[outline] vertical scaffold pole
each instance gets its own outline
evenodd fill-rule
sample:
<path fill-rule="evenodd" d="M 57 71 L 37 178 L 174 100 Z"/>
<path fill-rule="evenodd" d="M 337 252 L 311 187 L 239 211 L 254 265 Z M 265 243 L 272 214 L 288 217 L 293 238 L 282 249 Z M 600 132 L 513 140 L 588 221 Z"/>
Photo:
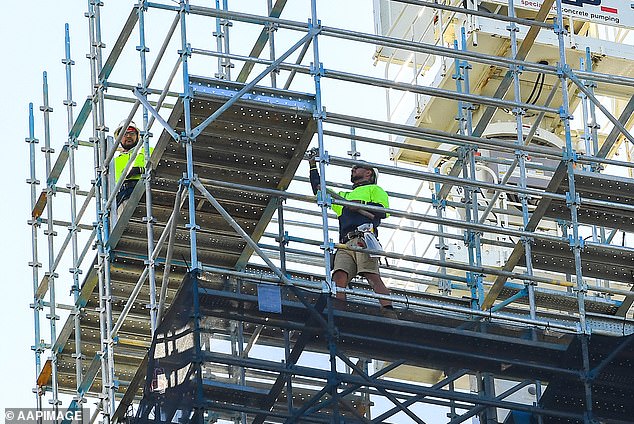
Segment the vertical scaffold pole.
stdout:
<path fill-rule="evenodd" d="M 37 380 L 41 371 L 41 355 L 45 349 L 41 339 L 40 320 L 40 312 L 43 308 L 42 301 L 37 295 L 39 283 L 39 269 L 43 265 L 39 262 L 38 251 L 38 238 L 39 228 L 41 224 L 40 218 L 33 215 L 33 212 L 28 223 L 31 227 L 31 235 L 32 259 L 29 265 L 32 269 L 32 281 L 34 297 L 34 301 L 31 306 L 34 312 L 34 345 L 30 348 L 34 351 L 35 365 L 35 374 L 36 386 L 33 390 L 36 396 L 36 407 L 39 412 L 42 408 L 41 388 L 37 384 Z M 35 208 L 37 200 L 37 187 L 40 183 L 36 178 L 35 145 L 39 142 L 35 137 L 34 124 L 33 103 L 29 103 L 29 136 L 25 140 L 29 145 L 30 171 L 30 176 L 26 183 L 30 185 L 31 197 L 31 212 Z"/>
<path fill-rule="evenodd" d="M 441 186 L 439 183 L 435 183 L 435 191 L 432 197 L 432 203 L 437 217 L 443 219 L 445 214 L 446 200 L 439 198 L 438 194 L 441 190 Z M 445 229 L 443 224 L 439 223 L 438 226 L 438 242 L 436 246 L 441 263 L 445 263 L 446 259 L 446 252 L 448 247 L 443 236 Z M 448 296 L 451 294 L 452 285 L 450 280 L 443 278 L 438 281 L 438 289 L 439 293 Z M 439 270 L 442 275 L 446 275 L 447 268 L 445 266 L 441 266 Z M 440 173 L 440 169 L 435 167 L 434 172 L 438 174 Z"/>
<path fill-rule="evenodd" d="M 73 295 L 74 306 L 72 312 L 74 325 L 75 347 L 75 361 L 76 385 L 79 396 L 83 396 L 79 391 L 82 381 L 82 364 L 81 341 L 81 313 L 78 303 L 80 291 L 79 275 L 82 273 L 79 267 L 79 260 L 78 241 L 77 234 L 79 230 L 77 219 L 77 193 L 78 187 L 76 183 L 76 169 L 75 156 L 77 149 L 77 140 L 75 137 L 69 138 L 67 144 L 69 152 L 69 183 L 67 186 L 70 192 L 70 223 L 69 230 L 71 234 L 72 266 L 70 269 L 72 276 L 72 284 L 71 291 Z M 67 126 L 69 135 L 74 123 L 73 109 L 77 104 L 73 101 L 72 90 L 72 77 L 71 68 L 74 64 L 70 54 L 70 42 L 69 25 L 65 23 L 65 56 L 62 62 L 65 66 L 66 86 L 66 98 L 63 103 L 66 107 L 67 115 Z"/>
<path fill-rule="evenodd" d="M 319 60 L 318 31 L 313 30 L 320 28 L 321 22 L 317 20 L 316 4 L 316 0 L 311 0 L 311 16 L 308 27 L 314 32 L 312 43 L 313 47 L 313 62 L 311 66 L 310 72 L 313 76 L 315 87 L 315 110 L 313 115 L 316 120 L 319 155 L 319 169 L 321 190 L 318 199 L 318 203 L 321 208 L 322 216 L 323 243 L 324 255 L 325 283 L 321 290 L 332 294 L 336 293 L 336 286 L 332 284 L 331 275 L 331 256 L 333 253 L 333 244 L 330 239 L 328 227 L 328 210 L 331 204 L 331 198 L 326 189 L 326 177 L 325 172 L 328 159 L 324 144 L 323 125 L 323 121 L 325 117 L 325 111 L 322 105 L 321 90 L 321 78 L 323 75 L 323 67 Z"/>
<path fill-rule="evenodd" d="M 218 53 L 230 54 L 229 38 L 229 29 L 232 25 L 230 20 L 218 17 L 216 19 L 215 31 L 213 32 L 213 36 L 216 37 L 216 48 Z M 233 65 L 228 57 L 219 56 L 217 60 L 217 72 L 214 76 L 220 79 L 231 80 L 231 73 L 230 71 Z M 222 0 L 222 6 L 221 4 L 221 0 L 216 0 L 215 5 L 215 9 L 228 11 L 228 0 Z"/>
<path fill-rule="evenodd" d="M 268 32 L 269 54 L 270 60 L 273 61 L 275 60 L 275 40 L 274 33 L 276 29 L 274 25 L 269 23 L 266 27 Z M 277 87 L 276 79 L 277 77 L 277 71 L 273 70 L 270 74 L 272 87 L 275 88 Z M 267 0 L 267 7 L 268 15 L 271 16 L 273 5 L 271 0 Z"/>
<path fill-rule="evenodd" d="M 599 151 L 598 130 L 601 128 L 597 121 L 596 108 L 595 104 L 584 94 L 584 96 L 587 100 L 588 111 L 588 115 L 584 121 L 584 126 L 589 131 L 590 149 L 585 153 L 595 156 Z M 593 227 L 593 241 L 599 241 L 602 243 L 606 243 L 606 229 L 602 226 L 597 228 L 596 224 Z M 593 72 L 591 50 L 587 46 L 585 60 L 582 65 L 582 70 L 589 72 Z M 597 84 L 594 80 L 585 80 L 584 84 L 593 95 Z M 604 167 L 597 163 L 590 166 L 591 171 L 596 172 L 600 172 Z M 608 279 L 599 280 L 599 285 L 603 284 L 607 288 L 610 284 Z"/>
<path fill-rule="evenodd" d="M 591 101 L 589 101 L 589 122 L 587 123 L 590 130 L 592 145 L 592 155 L 596 155 L 599 151 L 598 130 L 601 128 L 597 121 L 596 108 L 595 104 Z M 588 72 L 593 72 L 592 57 L 590 48 L 586 47 L 585 70 Z M 594 94 L 594 90 L 597 86 L 597 82 L 590 80 L 586 80 L 585 83 L 591 93 Z M 597 172 L 603 169 L 602 165 L 597 163 L 592 165 L 592 169 Z M 602 227 L 602 241 L 605 241 L 605 229 Z"/>
<path fill-rule="evenodd" d="M 218 53 L 223 53 L 224 47 L 223 39 L 224 35 L 222 29 L 222 18 L 216 16 L 215 23 L 215 31 L 213 32 L 213 36 L 216 37 L 216 48 Z M 226 74 L 224 73 L 224 69 L 223 62 L 224 58 L 222 56 L 218 56 L 217 61 L 217 72 L 214 76 L 220 79 L 226 79 Z M 216 0 L 215 5 L 216 9 L 221 10 L 221 5 L 220 0 Z"/>
<path fill-rule="evenodd" d="M 190 87 L 188 66 L 191 55 L 191 49 L 187 41 L 186 22 L 185 18 L 189 11 L 189 4 L 188 0 L 180 0 L 180 16 L 182 47 L 180 51 L 182 67 L 184 92 L 182 96 L 183 98 L 184 120 L 185 129 L 181 140 L 185 145 L 187 165 L 186 167 L 185 184 L 188 188 L 188 194 L 189 222 L 188 226 L 190 237 L 190 252 L 191 268 L 194 270 L 200 268 L 197 257 L 197 243 L 196 239 L 198 227 L 196 224 L 195 207 L 195 189 L 192 182 L 195 177 L 193 165 L 193 140 L 191 136 L 191 100 L 192 96 Z"/>
<path fill-rule="evenodd" d="M 481 246 L 481 234 L 478 230 L 467 230 L 465 241 L 468 249 L 470 266 L 482 267 Z M 478 148 L 473 145 L 465 145 L 460 152 L 463 159 L 463 178 L 474 183 L 477 179 L 475 155 Z M 465 220 L 470 223 L 479 223 L 479 217 L 477 190 L 473 185 L 464 186 L 465 196 Z M 461 135 L 473 136 L 473 104 L 461 101 L 458 106 L 458 118 Z M 473 309 L 479 309 L 484 298 L 482 279 L 482 274 L 478 272 L 469 272 L 468 280 L 471 290 L 471 305 Z M 470 83 L 469 72 L 471 65 L 465 60 L 456 59 L 456 79 L 457 91 L 470 94 Z M 495 397 L 494 379 L 490 373 L 482 373 L 478 376 L 481 380 L 478 385 L 481 396 L 490 399 Z M 486 408 L 486 422 L 497 422 L 497 412 L 495 408 Z M 461 29 L 460 51 L 467 51 L 467 43 L 466 30 L 464 25 Z"/>
<path fill-rule="evenodd" d="M 475 266 L 481 269 L 482 265 L 481 242 L 481 231 L 473 230 L 470 235 L 469 244 L 475 258 Z M 466 158 L 468 162 L 469 173 L 469 177 L 474 183 L 477 179 L 476 157 L 477 147 L 472 145 L 467 147 L 466 154 Z M 478 194 L 478 189 L 473 187 L 469 187 L 470 193 L 469 198 L 470 204 L 465 205 L 471 208 L 471 222 L 475 223 L 479 223 Z M 463 101 L 462 105 L 465 110 L 465 129 L 468 136 L 473 136 L 473 113 L 474 107 L 472 103 Z M 471 65 L 466 61 L 460 61 L 463 76 L 464 92 L 471 95 L 470 86 L 470 79 L 469 72 Z M 479 308 L 484 298 L 483 286 L 481 273 L 473 273 L 474 284 L 477 291 L 478 307 Z M 467 42 L 466 31 L 464 27 L 461 28 L 461 47 L 463 51 L 467 51 Z M 475 37 L 475 32 L 472 36 Z"/>
<path fill-rule="evenodd" d="M 527 185 L 526 162 L 527 157 L 526 153 L 523 149 L 524 144 L 523 121 L 524 109 L 515 106 L 512 113 L 516 116 L 517 136 L 516 143 L 518 147 L 515 153 L 520 174 L 519 185 L 520 189 L 526 189 Z M 521 240 L 524 250 L 526 266 L 526 273 L 529 277 L 533 277 L 532 256 L 532 240 L 527 237 L 522 237 Z M 535 288 L 535 284 L 532 279 L 528 279 L 524 283 L 527 289 L 531 319 L 536 319 Z M 521 99 L 520 75 L 521 71 L 518 65 L 513 64 L 509 66 L 513 76 L 514 92 L 514 96 L 515 102 L 520 103 Z M 509 30 L 511 43 L 511 53 L 513 58 L 517 57 L 518 47 L 517 33 L 520 29 L 514 22 L 510 22 L 507 28 Z M 528 225 L 529 219 L 528 196 L 523 193 L 519 193 L 522 210 L 523 229 Z M 514 0 L 509 0 L 509 7 L 508 16 L 515 18 Z"/>
<path fill-rule="evenodd" d="M 227 19 L 223 19 L 221 23 L 223 27 L 223 31 L 224 51 L 227 55 L 231 53 L 230 48 L 230 27 L 232 26 L 232 22 Z M 227 80 L 231 80 L 231 68 L 234 66 L 231 62 L 231 60 L 228 56 L 223 62 L 224 71 Z M 228 4 L 228 0 L 223 0 L 223 10 L 228 11 L 229 9 Z"/>
<path fill-rule="evenodd" d="M 157 313 L 158 309 L 157 304 L 155 266 L 155 261 L 153 257 L 154 245 L 154 227 L 155 219 L 153 215 L 152 193 L 151 190 L 152 182 L 151 155 L 149 141 L 150 136 L 148 124 L 149 122 L 149 114 L 147 109 L 144 105 L 143 110 L 143 127 L 142 138 L 145 160 L 144 166 L 145 168 L 145 179 L 146 215 L 144 219 L 146 224 L 147 242 L 147 247 L 148 257 L 145 264 L 148 268 L 148 277 L 150 292 L 150 316 L 151 334 L 154 335 L 157 325 Z M 145 13 L 146 9 L 145 2 L 141 0 L 137 5 L 137 9 L 139 20 L 139 45 L 137 48 L 140 54 L 141 76 L 141 85 L 140 90 L 143 96 L 147 96 L 148 92 L 147 88 L 147 67 L 146 54 L 150 49 L 146 46 L 145 35 Z"/>
<path fill-rule="evenodd" d="M 288 235 L 285 229 L 284 220 L 284 199 L 278 198 L 277 214 L 278 218 L 278 222 L 279 252 L 280 268 L 283 273 L 286 274 L 286 247 L 288 244 Z"/>
<path fill-rule="evenodd" d="M 100 333 L 101 347 L 101 371 L 102 383 L 101 406 L 104 424 L 110 424 L 114 409 L 114 367 L 111 335 L 112 323 L 110 297 L 109 253 L 107 249 L 107 237 L 109 229 L 109 211 L 104 207 L 104 199 L 108 198 L 107 177 L 103 167 L 107 170 L 107 164 L 103 164 L 103 158 L 107 149 L 103 132 L 103 87 L 98 79 L 101 69 L 101 49 L 98 7 L 95 0 L 87 0 L 88 11 L 87 16 L 89 23 L 90 51 L 89 55 L 91 75 L 92 108 L 91 112 L 93 128 L 93 134 L 90 140 L 93 144 L 95 176 L 96 242 L 98 251 L 97 258 L 97 267 L 99 294 Z"/>
<path fill-rule="evenodd" d="M 55 188 L 54 181 L 50 181 L 47 177 L 51 174 L 52 166 L 51 154 L 55 151 L 51 148 L 50 125 L 50 114 L 53 110 L 49 103 L 47 73 L 43 72 L 43 105 L 39 110 L 43 112 L 44 120 L 45 146 L 41 149 L 45 156 L 47 183 L 46 189 L 47 229 L 43 232 L 47 236 L 48 262 L 48 271 L 46 274 L 48 281 L 49 303 L 49 312 L 46 316 L 50 323 L 50 343 L 51 347 L 55 345 L 57 336 L 56 329 L 56 322 L 59 318 L 56 313 L 56 303 L 55 280 L 58 276 L 54 269 L 55 265 L 54 238 L 57 234 L 54 229 L 53 220 L 53 206 L 52 201 L 55 194 Z M 52 398 L 49 402 L 57 412 L 58 405 L 61 403 L 58 396 L 57 356 L 55 351 L 51 350 L 52 379 L 51 383 L 52 389 Z"/>
<path fill-rule="evenodd" d="M 327 159 L 327 154 L 325 150 L 323 134 L 323 121 L 325 117 L 325 111 L 322 105 L 321 90 L 321 78 L 323 74 L 323 66 L 320 61 L 319 42 L 319 30 L 321 23 L 317 16 L 317 0 L 311 0 L 311 16 L 309 20 L 308 29 L 314 31 L 312 43 L 313 47 L 313 62 L 311 66 L 311 73 L 314 79 L 316 104 L 314 115 L 317 122 L 317 134 L 318 138 L 321 196 L 319 201 L 322 211 L 322 219 L 324 243 L 325 275 L 325 285 L 321 290 L 336 294 L 337 287 L 332 282 L 330 260 L 333 248 L 333 244 L 329 237 L 328 218 L 327 214 L 330 203 L 330 197 L 327 193 L 325 171 Z M 338 394 L 336 378 L 338 374 L 337 370 L 336 345 L 332 301 L 332 297 L 328 297 L 327 302 L 328 329 L 327 336 L 330 360 L 330 370 L 333 381 L 329 382 L 330 388 L 330 393 L 334 400 L 332 416 L 333 424 L 338 424 L 340 420 L 338 405 Z"/>
<path fill-rule="evenodd" d="M 103 207 L 102 214 L 104 236 L 104 240 L 106 244 L 106 258 L 104 270 L 104 277 L 106 300 L 106 316 L 108 349 L 109 395 L 110 417 L 113 416 L 116 410 L 116 404 L 115 391 L 117 383 L 115 379 L 114 348 L 115 343 L 112 333 L 113 326 L 112 309 L 112 288 L 110 274 L 110 248 L 108 244 L 110 232 L 110 208 Z M 108 129 L 105 123 L 105 105 L 104 92 L 105 88 L 104 81 L 99 80 L 96 87 L 97 93 L 98 126 L 97 128 L 102 155 L 101 164 L 101 177 L 103 186 L 102 194 L 104 207 L 106 205 L 110 195 L 109 184 L 109 164 L 105 161 L 109 147 L 106 141 L 106 133 Z M 102 41 L 101 34 L 101 26 L 100 11 L 103 4 L 101 1 L 93 0 L 95 15 L 95 42 L 97 69 L 97 75 L 101 74 L 102 66 L 102 50 L 105 46 Z"/>
<path fill-rule="evenodd" d="M 470 270 L 466 275 L 471 294 L 471 305 L 472 309 L 479 309 L 479 301 L 477 282 L 477 274 Z M 467 125 L 467 118 L 464 111 L 468 110 L 463 101 L 458 101 L 457 114 L 455 118 L 458 123 L 458 133 L 461 135 L 466 135 Z M 456 83 L 456 89 L 457 93 L 462 93 L 465 76 L 463 72 L 464 68 L 463 61 L 456 59 L 454 64 L 455 72 L 452 77 Z M 466 184 L 463 188 L 464 192 L 464 206 L 465 220 L 472 223 L 472 212 L 471 205 L 473 193 L 473 189 Z M 475 252 L 473 248 L 473 230 L 467 229 L 464 235 L 464 243 L 467 248 L 469 263 L 470 266 L 475 266 Z M 464 180 L 469 178 L 468 168 L 470 146 L 461 146 L 458 148 L 459 158 L 463 163 L 462 171 Z M 454 40 L 454 49 L 459 50 L 458 40 Z"/>
<path fill-rule="evenodd" d="M 562 92 L 562 107 L 560 113 L 565 133 L 565 145 L 564 158 L 567 162 L 568 190 L 566 194 L 567 204 L 570 210 L 572 235 L 569 239 L 575 262 L 575 275 L 576 285 L 575 289 L 577 296 L 580 330 L 582 334 L 582 354 L 586 362 L 588 354 L 586 341 L 590 331 L 586 322 L 585 309 L 585 296 L 587 292 L 587 285 L 583 277 L 582 269 L 581 254 L 583 247 L 583 240 L 579 233 L 578 210 L 580 199 L 576 190 L 574 170 L 576 165 L 577 156 L 572 144 L 572 138 L 570 128 L 570 121 L 572 117 L 569 110 L 569 95 L 567 83 L 567 72 L 572 71 L 566 61 L 565 42 L 564 37 L 567 33 L 563 21 L 562 0 L 556 0 L 556 21 L 554 30 L 558 38 L 559 54 L 558 73 L 561 80 Z M 587 379 L 585 383 L 585 407 L 584 422 L 589 423 L 593 422 L 592 411 L 593 404 L 591 385 Z"/>
<path fill-rule="evenodd" d="M 184 119 L 184 131 L 181 135 L 181 142 L 185 143 L 186 157 L 186 173 L 183 178 L 183 184 L 188 190 L 188 205 L 189 221 L 187 225 L 190 237 L 190 257 L 193 276 L 193 308 L 194 346 L 195 356 L 192 362 L 195 368 L 196 390 L 194 404 L 194 413 L 193 422 L 202 424 L 204 413 L 202 383 L 200 317 L 198 289 L 198 276 L 201 266 L 198 261 L 197 254 L 197 232 L 199 228 L 196 223 L 195 190 L 193 180 L 197 177 L 194 173 L 193 154 L 193 146 L 194 140 L 192 136 L 191 117 L 191 101 L 192 95 L 189 76 L 189 60 L 191 56 L 191 48 L 187 41 L 186 17 L 189 12 L 190 6 L 188 0 L 180 0 L 179 6 L 181 37 L 181 49 L 179 53 L 181 57 L 183 80 L 183 92 L 182 96 Z"/>
<path fill-rule="evenodd" d="M 104 270 L 104 276 L 106 300 L 106 310 L 107 338 L 109 349 L 108 361 L 109 375 L 110 417 L 113 416 L 116 410 L 116 404 L 115 391 L 117 384 L 115 377 L 114 348 L 115 343 L 112 333 L 113 326 L 112 307 L 112 289 L 110 271 L 110 247 L 106 248 L 106 260 Z M 102 190 L 103 204 L 105 206 L 111 193 L 109 187 L 109 164 L 105 161 L 109 147 L 106 141 L 106 133 L 108 129 L 105 123 L 105 106 L 104 91 L 106 88 L 103 81 L 99 80 L 97 88 L 98 108 L 98 132 L 102 155 L 101 166 L 102 180 L 104 189 Z M 102 69 L 102 50 L 105 46 L 102 41 L 101 34 L 101 26 L 100 11 L 103 4 L 101 1 L 94 0 L 95 12 L 95 33 L 97 70 L 99 75 Z M 110 208 L 104 208 L 102 218 L 104 222 L 103 226 L 106 246 L 108 246 L 110 231 Z"/>
<path fill-rule="evenodd" d="M 580 325 L 580 331 L 585 335 L 589 331 L 586 324 L 585 303 L 585 295 L 587 291 L 587 286 L 584 280 L 582 272 L 581 252 L 583 248 L 583 241 L 579 233 L 578 210 L 580 199 L 576 191 L 574 173 L 577 155 L 573 147 L 570 126 L 571 115 L 569 109 L 569 94 L 566 73 L 570 71 L 570 66 L 566 63 L 565 44 L 564 36 L 567 32 L 563 23 L 562 0 L 556 0 L 557 17 L 554 30 L 558 38 L 559 52 L 558 74 L 561 80 L 562 96 L 562 107 L 560 112 L 565 134 L 565 152 L 564 157 L 567 163 L 568 183 L 567 202 L 571 215 L 571 228 L 573 234 L 569 237 L 570 245 L 574 255 L 576 284 L 575 290 L 577 295 Z"/>

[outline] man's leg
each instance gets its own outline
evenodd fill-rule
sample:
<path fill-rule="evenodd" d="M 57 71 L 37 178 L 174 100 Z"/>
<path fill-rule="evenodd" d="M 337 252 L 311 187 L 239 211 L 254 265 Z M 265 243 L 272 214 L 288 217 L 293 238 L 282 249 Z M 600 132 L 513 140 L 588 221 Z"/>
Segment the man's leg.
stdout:
<path fill-rule="evenodd" d="M 334 281 L 338 289 L 347 287 L 351 279 L 356 275 L 357 271 L 354 256 L 349 252 L 345 250 L 337 250 L 335 253 L 333 267 L 332 281 Z M 344 292 L 337 291 L 336 298 L 343 301 L 347 300 Z"/>
<path fill-rule="evenodd" d="M 338 289 L 341 288 L 346 288 L 348 284 L 348 273 L 338 268 L 333 274 L 332 279 L 335 283 Z M 344 292 L 337 290 L 336 298 L 345 301 L 346 299 L 346 295 Z"/>
<path fill-rule="evenodd" d="M 371 273 L 365 272 L 360 274 L 367 279 L 375 293 L 379 294 L 390 295 L 391 293 L 389 289 L 385 285 L 382 279 L 378 273 Z M 378 299 L 382 307 L 392 307 L 392 301 L 385 299 Z"/>

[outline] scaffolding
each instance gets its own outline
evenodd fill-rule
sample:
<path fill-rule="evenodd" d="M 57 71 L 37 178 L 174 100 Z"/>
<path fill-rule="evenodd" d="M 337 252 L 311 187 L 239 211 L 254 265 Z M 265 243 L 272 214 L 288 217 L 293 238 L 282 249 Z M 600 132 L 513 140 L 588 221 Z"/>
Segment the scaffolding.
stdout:
<path fill-rule="evenodd" d="M 628 30 L 571 15 L 571 1 L 539 0 L 537 10 L 522 9 L 512 1 L 399 0 L 366 2 L 395 26 L 365 32 L 338 2 L 269 0 L 260 5 L 230 5 L 227 0 L 134 3 L 113 45 L 107 49 L 102 37 L 102 2 L 88 0 L 90 95 L 74 113 L 70 32 L 67 24 L 65 49 L 67 137 L 56 156 L 52 145 L 47 75 L 43 81 L 45 187 L 38 193 L 34 105 L 29 106 L 31 217 L 36 405 L 76 411 L 91 397 L 99 400 L 91 422 L 337 422 L 438 422 L 438 410 L 450 424 L 476 418 L 485 423 L 629 423 L 634 415 L 634 359 L 633 354 L 634 248 L 627 245 L 634 228 L 634 165 L 614 154 L 630 152 L 634 80 L 623 60 L 606 72 L 596 71 L 609 52 L 591 50 L 604 31 L 617 46 L 629 37 Z M 342 290 L 331 281 L 331 258 L 336 249 L 360 250 L 338 243 L 331 205 L 360 206 L 324 193 L 310 195 L 304 153 L 315 146 L 322 187 L 351 188 L 340 179 L 361 155 L 380 172 L 392 202 L 380 231 L 386 246 L 381 272 L 393 292 L 376 295 L 360 277 Z M 120 120 L 141 122 L 140 140 L 131 156 L 143 150 L 147 165 L 129 200 L 117 211 L 115 198 L 124 180 L 114 180 L 112 163 L 124 132 L 113 138 L 107 125 Z M 504 28 L 505 54 L 485 52 L 487 25 Z M 554 59 L 545 63 L 532 54 L 542 40 L 550 40 Z M 528 75 L 551 91 L 526 95 Z M 40 273 L 40 232 L 46 237 L 47 271 Z M 385 316 L 376 299 L 394 301 L 395 314 Z M 492 83 L 484 88 L 474 76 L 485 68 Z M 499 114 L 508 116 L 513 129 L 500 130 Z M 452 87 L 424 80 L 425 75 L 439 75 Z M 570 127 L 576 109 L 582 121 L 579 131 Z M 60 287 L 70 287 L 70 299 L 59 302 Z M 135 78 L 129 70 L 134 55 L 141 71 Z M 62 244 L 55 241 L 60 226 L 68 229 Z M 404 118 L 397 111 L 405 103 L 413 114 Z M 599 131 L 601 118 L 612 127 L 609 133 Z M 416 26 L 429 17 L 431 33 Z M 569 63 L 571 45 L 581 65 Z M 347 303 L 335 302 L 334 295 L 343 290 Z M 78 183 L 90 180 L 90 190 L 81 191 Z M 70 279 L 58 274 L 69 263 Z M 482 172 L 496 167 L 492 180 Z M 330 27 L 324 16 L 342 23 Z M 51 333 L 45 336 L 43 317 Z"/>

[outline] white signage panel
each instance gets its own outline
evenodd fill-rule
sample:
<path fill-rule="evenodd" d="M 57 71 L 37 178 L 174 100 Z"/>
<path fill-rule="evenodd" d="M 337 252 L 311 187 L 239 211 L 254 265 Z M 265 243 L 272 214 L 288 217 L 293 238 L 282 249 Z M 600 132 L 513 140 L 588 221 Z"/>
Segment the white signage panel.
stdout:
<path fill-rule="evenodd" d="M 562 4 L 563 14 L 577 19 L 609 25 L 630 28 L 634 28 L 634 0 L 562 0 Z M 514 0 L 515 7 L 533 10 L 539 10 L 544 0 Z M 503 5 L 508 5 L 508 0 L 486 0 L 490 2 Z M 553 5 L 551 13 L 555 14 L 557 9 Z"/>

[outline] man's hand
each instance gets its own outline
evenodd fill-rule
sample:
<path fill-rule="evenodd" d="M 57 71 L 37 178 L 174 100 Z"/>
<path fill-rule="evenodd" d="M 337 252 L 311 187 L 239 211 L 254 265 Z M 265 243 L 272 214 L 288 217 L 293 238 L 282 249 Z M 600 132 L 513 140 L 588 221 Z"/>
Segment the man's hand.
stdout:
<path fill-rule="evenodd" d="M 305 158 L 307 158 L 309 162 L 310 167 L 312 168 L 316 167 L 316 157 L 320 156 L 319 155 L 319 151 L 318 148 L 313 148 L 306 152 Z"/>

